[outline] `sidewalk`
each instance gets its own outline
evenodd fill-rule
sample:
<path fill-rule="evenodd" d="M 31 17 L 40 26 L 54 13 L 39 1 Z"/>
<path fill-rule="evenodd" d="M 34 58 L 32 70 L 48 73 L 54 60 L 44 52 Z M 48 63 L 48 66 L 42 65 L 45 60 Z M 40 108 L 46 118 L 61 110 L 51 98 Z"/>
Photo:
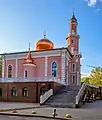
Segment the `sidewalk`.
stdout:
<path fill-rule="evenodd" d="M 6 111 L 14 109 L 26 109 L 35 108 L 39 108 L 41 106 L 37 103 L 25 103 L 11 102 L 0 102 L 0 113 L 2 111 Z"/>

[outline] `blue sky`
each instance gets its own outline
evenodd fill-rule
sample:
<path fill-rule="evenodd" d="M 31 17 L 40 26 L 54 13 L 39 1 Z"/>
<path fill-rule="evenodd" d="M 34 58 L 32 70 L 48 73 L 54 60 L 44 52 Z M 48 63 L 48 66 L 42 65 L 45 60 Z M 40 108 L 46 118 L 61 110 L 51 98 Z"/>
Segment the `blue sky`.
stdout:
<path fill-rule="evenodd" d="M 45 30 L 47 31 L 47 38 L 54 42 L 55 47 L 60 47 L 67 46 L 67 43 L 65 39 L 69 31 L 69 20 L 72 15 L 72 11 L 74 7 L 75 10 L 75 15 L 78 21 L 78 32 L 80 35 L 80 52 L 82 53 L 83 57 L 81 61 L 82 65 L 82 72 L 86 74 L 89 73 L 92 68 L 85 66 L 88 64 L 98 66 L 102 66 L 102 36 L 102 32 L 101 28 L 102 24 L 102 2 L 99 0 L 87 0 L 0 0 L 0 53 L 16 52 L 20 51 L 24 51 L 28 49 L 29 41 L 31 44 L 31 50 L 35 49 L 35 45 L 36 41 L 42 38 Z"/>

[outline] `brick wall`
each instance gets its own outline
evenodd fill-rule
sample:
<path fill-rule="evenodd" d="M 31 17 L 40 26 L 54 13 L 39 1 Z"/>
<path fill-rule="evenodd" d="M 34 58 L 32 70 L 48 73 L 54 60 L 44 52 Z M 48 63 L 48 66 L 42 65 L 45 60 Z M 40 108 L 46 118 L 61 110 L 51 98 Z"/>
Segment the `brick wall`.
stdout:
<path fill-rule="evenodd" d="M 0 96 L 0 101 L 16 102 L 31 102 L 36 103 L 38 102 L 39 104 L 40 100 L 40 96 L 41 92 L 40 90 L 42 87 L 46 87 L 47 89 L 48 90 L 52 88 L 54 91 L 54 93 L 61 88 L 62 85 L 59 84 L 54 82 L 37 82 L 39 83 L 35 82 L 37 83 L 31 82 L 24 82 L 26 83 L 22 82 L 24 83 L 18 82 L 20 83 L 0 83 L 0 87 L 2 90 L 2 96 Z M 28 95 L 27 97 L 23 97 L 22 94 L 22 90 L 25 86 L 26 87 L 28 91 Z M 15 87 L 17 91 L 17 96 L 14 97 L 11 95 L 11 91 L 13 87 Z"/>

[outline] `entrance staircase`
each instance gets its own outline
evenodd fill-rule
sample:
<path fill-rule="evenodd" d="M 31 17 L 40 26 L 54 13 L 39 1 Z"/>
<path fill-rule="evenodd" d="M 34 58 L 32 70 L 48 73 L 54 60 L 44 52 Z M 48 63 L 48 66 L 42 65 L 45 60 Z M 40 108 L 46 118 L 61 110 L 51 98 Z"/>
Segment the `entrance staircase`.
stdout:
<path fill-rule="evenodd" d="M 71 108 L 75 107 L 76 97 L 77 93 L 78 95 L 79 89 L 82 87 L 80 86 L 65 86 L 63 87 L 55 94 L 48 99 L 45 103 L 46 106 L 53 107 L 68 108 L 68 107 Z"/>

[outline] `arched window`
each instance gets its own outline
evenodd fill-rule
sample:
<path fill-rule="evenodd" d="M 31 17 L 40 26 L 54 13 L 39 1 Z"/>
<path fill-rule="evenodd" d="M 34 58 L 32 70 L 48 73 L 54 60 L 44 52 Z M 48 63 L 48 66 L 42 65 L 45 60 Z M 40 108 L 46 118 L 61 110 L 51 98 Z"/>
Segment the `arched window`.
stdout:
<path fill-rule="evenodd" d="M 41 95 L 45 94 L 48 90 L 49 89 L 45 86 L 44 86 L 40 88 L 40 95 Z"/>
<path fill-rule="evenodd" d="M 75 84 L 75 76 L 72 76 L 72 80 L 74 86 Z"/>
<path fill-rule="evenodd" d="M 12 66 L 10 64 L 8 67 L 8 78 L 12 78 Z"/>
<path fill-rule="evenodd" d="M 76 70 L 76 66 L 74 62 L 72 65 L 72 71 L 75 72 Z"/>
<path fill-rule="evenodd" d="M 22 90 L 22 95 L 23 97 L 27 97 L 28 95 L 28 91 L 26 87 L 25 86 Z"/>
<path fill-rule="evenodd" d="M 0 88 L 0 96 L 2 96 L 2 88 Z"/>
<path fill-rule="evenodd" d="M 11 91 L 11 96 L 15 97 L 16 95 L 17 97 L 17 91 L 15 87 L 13 87 Z"/>
<path fill-rule="evenodd" d="M 26 69 L 24 72 L 24 78 L 27 79 L 28 75 L 28 73 Z"/>
<path fill-rule="evenodd" d="M 55 77 L 57 76 L 57 66 L 56 62 L 53 62 L 52 65 L 52 76 Z"/>

